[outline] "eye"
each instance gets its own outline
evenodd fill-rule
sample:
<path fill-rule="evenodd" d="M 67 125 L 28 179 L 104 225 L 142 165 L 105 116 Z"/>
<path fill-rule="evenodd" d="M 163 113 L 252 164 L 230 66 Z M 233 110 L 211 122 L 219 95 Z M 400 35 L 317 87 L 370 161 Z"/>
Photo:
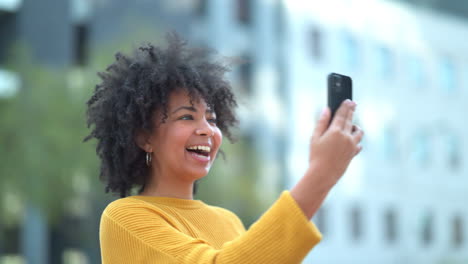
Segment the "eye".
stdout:
<path fill-rule="evenodd" d="M 179 118 L 181 120 L 193 120 L 193 116 L 191 115 L 185 115 Z"/>
<path fill-rule="evenodd" d="M 217 124 L 217 119 L 215 118 L 210 118 L 206 120 L 208 121 L 208 122 L 213 124 Z"/>

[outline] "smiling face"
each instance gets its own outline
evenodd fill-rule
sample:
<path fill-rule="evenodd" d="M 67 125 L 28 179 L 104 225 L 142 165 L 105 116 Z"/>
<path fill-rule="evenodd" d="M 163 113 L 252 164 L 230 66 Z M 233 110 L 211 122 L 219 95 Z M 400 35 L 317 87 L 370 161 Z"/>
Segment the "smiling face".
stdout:
<path fill-rule="evenodd" d="M 207 105 L 203 99 L 195 100 L 191 104 L 189 95 L 186 91 L 180 90 L 172 93 L 169 97 L 167 112 L 167 118 L 164 123 L 160 123 L 163 117 L 161 113 L 155 113 L 155 128 L 148 141 L 153 152 L 152 159 L 152 165 L 153 172 L 157 175 L 158 181 L 166 179 L 186 181 L 192 181 L 204 177 L 208 173 L 210 168 L 213 163 L 222 141 L 222 134 L 220 130 L 216 125 L 216 115 Z"/>

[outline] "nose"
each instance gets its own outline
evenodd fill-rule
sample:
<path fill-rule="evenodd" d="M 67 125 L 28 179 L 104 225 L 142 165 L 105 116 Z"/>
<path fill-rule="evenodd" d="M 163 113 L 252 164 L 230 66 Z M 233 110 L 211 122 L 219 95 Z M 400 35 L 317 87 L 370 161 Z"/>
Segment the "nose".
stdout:
<path fill-rule="evenodd" d="M 199 126 L 196 130 L 196 134 L 202 136 L 208 136 L 210 137 L 214 135 L 214 129 L 211 125 L 207 120 L 203 119 L 203 121 L 201 121 Z"/>

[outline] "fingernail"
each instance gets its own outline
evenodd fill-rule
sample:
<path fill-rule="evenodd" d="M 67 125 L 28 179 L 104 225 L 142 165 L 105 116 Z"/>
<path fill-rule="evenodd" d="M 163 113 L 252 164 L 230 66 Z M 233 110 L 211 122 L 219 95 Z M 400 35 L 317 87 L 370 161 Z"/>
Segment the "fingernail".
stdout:
<path fill-rule="evenodd" d="M 322 112 L 321 113 L 322 118 L 325 114 L 327 109 L 327 108 L 323 108 Z"/>

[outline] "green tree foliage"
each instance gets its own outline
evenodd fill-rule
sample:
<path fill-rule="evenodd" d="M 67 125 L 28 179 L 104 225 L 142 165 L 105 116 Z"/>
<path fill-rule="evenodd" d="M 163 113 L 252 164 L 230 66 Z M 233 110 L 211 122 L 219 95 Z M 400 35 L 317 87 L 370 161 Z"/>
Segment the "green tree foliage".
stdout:
<path fill-rule="evenodd" d="M 54 220 L 59 215 L 67 200 L 76 195 L 76 189 L 74 177 L 87 177 L 92 170 L 96 170 L 96 160 L 93 156 L 92 146 L 82 144 L 82 140 L 87 131 L 84 118 L 84 92 L 73 90 L 69 83 L 70 75 L 70 69 L 59 69 L 40 65 L 32 60 L 24 48 L 14 50 L 14 60 L 9 64 L 8 69 L 20 75 L 22 84 L 19 92 L 13 98 L 0 100 L 0 121 L 2 125 L 0 131 L 0 176 L 0 186 L 3 196 L 7 193 L 13 193 L 25 203 L 39 206 L 46 214 L 50 220 Z"/>

